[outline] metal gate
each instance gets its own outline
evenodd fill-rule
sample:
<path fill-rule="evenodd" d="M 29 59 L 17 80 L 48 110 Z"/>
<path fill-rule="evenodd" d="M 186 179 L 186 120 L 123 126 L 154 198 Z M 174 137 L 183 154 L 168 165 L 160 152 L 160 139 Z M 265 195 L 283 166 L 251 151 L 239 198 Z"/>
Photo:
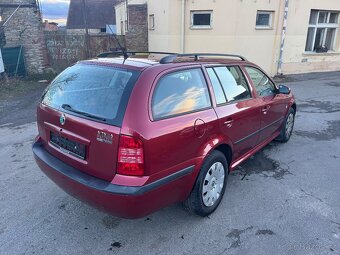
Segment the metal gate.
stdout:
<path fill-rule="evenodd" d="M 26 76 L 26 70 L 24 60 L 24 55 L 23 46 L 16 46 L 18 47 L 13 47 L 3 48 L 2 51 L 2 55 L 5 68 L 5 72 L 10 76 Z"/>

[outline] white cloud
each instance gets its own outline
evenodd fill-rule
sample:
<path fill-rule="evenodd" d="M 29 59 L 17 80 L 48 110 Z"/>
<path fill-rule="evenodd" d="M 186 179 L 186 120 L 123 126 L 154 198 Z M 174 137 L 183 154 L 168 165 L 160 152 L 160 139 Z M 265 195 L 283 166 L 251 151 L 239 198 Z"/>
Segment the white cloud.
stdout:
<path fill-rule="evenodd" d="M 43 19 L 58 23 L 61 25 L 65 25 L 66 23 L 67 16 L 69 5 L 70 0 L 40 0 L 42 8 L 43 15 Z"/>

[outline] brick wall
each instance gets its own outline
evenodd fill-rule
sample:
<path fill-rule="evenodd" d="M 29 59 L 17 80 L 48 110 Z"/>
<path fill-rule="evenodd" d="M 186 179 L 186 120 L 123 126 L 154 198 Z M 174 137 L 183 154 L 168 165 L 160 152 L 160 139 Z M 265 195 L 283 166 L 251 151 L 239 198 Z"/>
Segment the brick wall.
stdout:
<path fill-rule="evenodd" d="M 81 60 L 87 59 L 87 49 L 85 39 L 85 35 L 73 34 L 67 33 L 63 31 L 55 32 L 45 31 L 46 43 L 48 51 L 48 55 L 50 63 L 52 68 L 58 72 L 59 72 L 78 61 Z M 115 49 L 119 47 L 116 42 L 112 36 L 106 35 L 89 35 L 89 58 L 97 56 L 100 53 L 110 51 Z M 118 35 L 117 37 L 123 47 L 125 46 L 124 41 L 124 37 Z"/>
<path fill-rule="evenodd" d="M 148 25 L 147 8 L 147 4 L 141 5 L 128 5 L 129 21 L 129 26 L 128 31 L 125 36 L 127 49 L 133 51 L 148 51 Z"/>
<path fill-rule="evenodd" d="M 23 46 L 24 48 L 24 55 L 26 68 L 29 74 L 42 73 L 48 65 L 47 51 L 45 41 L 43 30 L 43 26 L 38 8 L 36 4 L 35 0 L 0 0 L 0 4 L 14 4 L 18 3 L 33 4 L 33 7 L 24 6 L 19 9 L 5 26 L 6 46 L 4 47 Z M 0 14 L 5 21 L 14 11 L 16 7 L 0 7 Z"/>

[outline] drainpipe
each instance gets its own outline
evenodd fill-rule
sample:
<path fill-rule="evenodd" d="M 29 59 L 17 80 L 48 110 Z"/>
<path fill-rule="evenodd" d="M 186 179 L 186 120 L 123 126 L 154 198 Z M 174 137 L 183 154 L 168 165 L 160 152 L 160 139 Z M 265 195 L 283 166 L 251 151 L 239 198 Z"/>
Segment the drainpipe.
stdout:
<path fill-rule="evenodd" d="M 280 51 L 278 64 L 278 68 L 277 73 L 278 75 L 282 75 L 282 70 L 283 58 L 284 48 L 286 32 L 287 27 L 287 23 L 289 7 L 289 0 L 285 0 L 285 5 L 283 21 L 282 33 L 281 38 Z"/>
<path fill-rule="evenodd" d="M 187 0 L 181 0 L 181 28 L 180 49 L 181 53 L 184 53 L 185 51 L 185 5 L 186 7 L 185 2 Z"/>

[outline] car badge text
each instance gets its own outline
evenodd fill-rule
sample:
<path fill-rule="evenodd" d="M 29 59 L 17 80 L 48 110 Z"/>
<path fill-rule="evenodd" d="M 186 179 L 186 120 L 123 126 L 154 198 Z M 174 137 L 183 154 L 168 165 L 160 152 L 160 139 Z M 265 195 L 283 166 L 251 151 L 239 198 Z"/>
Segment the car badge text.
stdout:
<path fill-rule="evenodd" d="M 113 140 L 113 136 L 112 134 L 108 134 L 104 132 L 100 131 L 98 131 L 97 136 L 97 141 L 103 142 L 108 144 L 112 144 Z"/>

